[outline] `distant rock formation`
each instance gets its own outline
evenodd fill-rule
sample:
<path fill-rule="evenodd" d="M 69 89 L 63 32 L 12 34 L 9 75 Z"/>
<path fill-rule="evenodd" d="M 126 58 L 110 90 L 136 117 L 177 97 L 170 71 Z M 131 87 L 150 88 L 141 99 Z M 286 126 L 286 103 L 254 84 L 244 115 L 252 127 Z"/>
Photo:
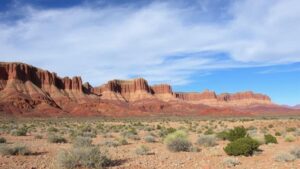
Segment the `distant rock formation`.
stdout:
<path fill-rule="evenodd" d="M 51 72 L 37 68 L 28 64 L 12 62 L 12 63 L 0 62 L 0 111 L 15 115 L 37 115 L 42 116 L 65 115 L 79 115 L 83 116 L 92 115 L 110 116 L 151 115 L 151 113 L 155 113 L 159 115 L 170 114 L 191 115 L 191 113 L 202 114 L 209 114 L 210 111 L 229 112 L 233 112 L 236 114 L 238 109 L 245 111 L 246 107 L 263 106 L 260 110 L 266 110 L 265 107 L 272 108 L 276 107 L 268 96 L 261 94 L 257 94 L 250 91 L 231 94 L 226 93 L 218 95 L 213 91 L 207 90 L 203 92 L 173 92 L 172 87 L 167 84 L 161 84 L 150 86 L 146 80 L 142 78 L 127 80 L 112 80 L 98 87 L 93 87 L 87 82 L 83 84 L 81 77 L 75 77 L 71 78 L 67 77 L 62 78 Z"/>

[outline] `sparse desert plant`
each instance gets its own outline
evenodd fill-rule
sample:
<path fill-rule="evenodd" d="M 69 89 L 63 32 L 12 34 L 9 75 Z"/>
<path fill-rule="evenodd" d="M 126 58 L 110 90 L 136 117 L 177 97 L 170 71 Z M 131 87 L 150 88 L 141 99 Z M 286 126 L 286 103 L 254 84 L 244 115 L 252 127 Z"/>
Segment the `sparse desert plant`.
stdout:
<path fill-rule="evenodd" d="M 52 132 L 56 132 L 60 131 L 56 128 L 54 127 L 50 127 L 46 130 L 51 133 Z"/>
<path fill-rule="evenodd" d="M 76 147 L 83 147 L 92 146 L 92 139 L 88 137 L 85 137 L 80 136 L 76 137 L 73 141 L 73 146 Z"/>
<path fill-rule="evenodd" d="M 48 142 L 53 143 L 67 143 L 67 140 L 62 136 L 54 134 L 50 134 L 52 135 L 48 135 Z"/>
<path fill-rule="evenodd" d="M 26 136 L 27 132 L 27 129 L 23 127 L 24 128 L 15 129 L 11 130 L 11 135 L 16 136 Z"/>
<path fill-rule="evenodd" d="M 251 138 L 255 140 L 261 145 L 266 143 L 265 136 L 265 135 L 258 133 L 259 134 L 254 134 L 250 136 Z"/>
<path fill-rule="evenodd" d="M 300 136 L 300 129 L 296 129 L 294 133 L 295 136 Z"/>
<path fill-rule="evenodd" d="M 228 144 L 224 149 L 225 152 L 229 155 L 237 156 L 240 155 L 248 156 L 252 155 L 254 151 L 258 150 L 259 144 L 257 141 L 249 137 L 243 137 L 245 138 L 240 138 Z"/>
<path fill-rule="evenodd" d="M 281 136 L 281 133 L 277 131 L 276 133 L 275 131 L 275 136 Z"/>
<path fill-rule="evenodd" d="M 6 139 L 4 137 L 0 137 L 0 144 L 6 143 Z"/>
<path fill-rule="evenodd" d="M 272 143 L 277 144 L 278 143 L 276 137 L 275 137 L 272 135 L 270 134 L 266 134 L 268 135 L 264 135 L 265 143 L 267 144 Z"/>
<path fill-rule="evenodd" d="M 191 142 L 185 139 L 179 138 L 177 138 L 171 141 L 167 144 L 168 149 L 173 152 L 188 151 L 189 151 L 192 145 Z"/>
<path fill-rule="evenodd" d="M 165 140 L 164 138 L 164 143 L 166 144 L 168 149 L 171 151 L 175 152 L 184 151 L 189 151 L 190 147 L 192 146 L 191 142 L 187 139 L 188 136 L 186 132 L 181 130 L 180 130 L 177 131 L 172 133 L 166 136 Z"/>
<path fill-rule="evenodd" d="M 187 140 L 188 135 L 187 132 L 180 130 L 173 132 L 167 135 L 164 140 L 164 143 L 167 144 L 176 139 L 178 139 L 178 138 Z"/>
<path fill-rule="evenodd" d="M 108 140 L 103 143 L 103 144 L 108 147 L 116 147 L 120 145 L 118 141 L 117 141 Z"/>
<path fill-rule="evenodd" d="M 222 131 L 218 133 L 217 132 L 216 136 L 218 139 L 223 140 L 228 140 L 228 135 L 229 135 L 228 131 Z"/>
<path fill-rule="evenodd" d="M 42 139 L 44 137 L 41 135 L 35 135 L 34 138 L 37 139 Z"/>
<path fill-rule="evenodd" d="M 296 139 L 293 135 L 289 134 L 284 137 L 284 138 L 286 142 L 292 142 L 296 140 L 294 139 Z"/>
<path fill-rule="evenodd" d="M 225 166 L 231 168 L 229 167 L 233 167 L 242 163 L 236 158 L 231 157 L 227 157 L 223 159 L 223 163 Z"/>
<path fill-rule="evenodd" d="M 204 135 L 210 135 L 214 134 L 214 132 L 212 128 L 208 128 L 204 133 Z"/>
<path fill-rule="evenodd" d="M 292 132 L 296 131 L 296 128 L 294 127 L 288 127 L 290 128 L 286 128 L 287 133 L 288 132 Z"/>
<path fill-rule="evenodd" d="M 141 155 L 148 155 L 150 151 L 150 148 L 144 145 L 142 145 L 136 149 L 135 152 L 136 154 Z"/>
<path fill-rule="evenodd" d="M 209 147 L 217 145 L 216 140 L 217 140 L 215 135 L 200 135 L 198 139 L 197 140 L 197 144 Z"/>
<path fill-rule="evenodd" d="M 124 138 L 121 138 L 117 139 L 118 144 L 121 145 L 127 145 L 128 143 L 128 141 Z"/>
<path fill-rule="evenodd" d="M 145 136 L 144 140 L 149 143 L 152 143 L 156 141 L 154 136 L 150 135 L 146 135 L 148 136 Z"/>
<path fill-rule="evenodd" d="M 247 133 L 246 129 L 242 126 L 240 127 L 236 127 L 233 129 L 229 130 L 228 135 L 228 140 L 230 141 L 234 141 L 240 138 L 241 138 L 245 137 Z"/>
<path fill-rule="evenodd" d="M 59 168 L 68 169 L 74 169 L 79 167 L 90 168 L 102 168 L 110 164 L 111 160 L 103 153 L 99 150 L 99 147 L 93 146 L 89 147 L 83 147 L 75 148 L 68 150 L 63 150 L 59 152 L 56 158 L 57 159 L 57 163 Z"/>
<path fill-rule="evenodd" d="M 176 129 L 171 127 L 169 128 L 161 128 L 159 132 L 159 136 L 162 137 L 168 136 L 167 135 L 172 133 L 176 131 Z"/>
<path fill-rule="evenodd" d="M 29 149 L 24 145 L 14 145 L 10 146 L 6 145 L 2 145 L 1 147 L 0 145 L 0 154 L 5 155 L 30 155 L 31 153 Z"/>
<path fill-rule="evenodd" d="M 296 158 L 300 159 L 300 147 L 297 147 L 293 148 L 290 152 L 290 154 L 294 155 Z"/>
<path fill-rule="evenodd" d="M 280 153 L 274 157 L 274 160 L 278 162 L 290 162 L 295 160 L 297 158 L 295 156 L 289 153 L 283 152 L 281 153 Z"/>

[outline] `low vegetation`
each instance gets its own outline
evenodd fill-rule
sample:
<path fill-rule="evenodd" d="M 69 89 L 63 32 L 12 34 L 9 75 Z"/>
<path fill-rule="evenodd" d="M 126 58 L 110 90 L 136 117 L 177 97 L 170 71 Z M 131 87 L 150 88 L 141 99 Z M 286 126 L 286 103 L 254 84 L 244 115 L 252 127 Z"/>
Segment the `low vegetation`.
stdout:
<path fill-rule="evenodd" d="M 235 140 L 227 145 L 224 149 L 225 152 L 229 155 L 238 156 L 240 155 L 249 156 L 253 154 L 253 152 L 258 150 L 259 144 L 257 141 L 249 137 L 243 137 L 245 138 L 240 138 L 236 140 Z"/>

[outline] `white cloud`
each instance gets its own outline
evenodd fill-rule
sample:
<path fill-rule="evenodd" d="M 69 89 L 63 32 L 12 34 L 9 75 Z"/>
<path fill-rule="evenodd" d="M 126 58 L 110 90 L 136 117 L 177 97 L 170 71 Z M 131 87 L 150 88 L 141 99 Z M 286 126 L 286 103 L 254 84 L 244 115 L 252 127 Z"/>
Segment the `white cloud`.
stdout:
<path fill-rule="evenodd" d="M 213 69 L 280 64 L 300 61 L 300 49 L 298 45 L 300 41 L 300 11 L 300 2 L 296 0 L 284 1 L 267 1 L 263 2 L 246 0 L 237 2 L 228 9 L 232 16 L 231 20 L 224 22 L 187 22 L 194 9 L 187 10 L 173 7 L 166 3 L 155 3 L 138 9 L 131 7 L 107 7 L 99 9 L 87 6 L 52 10 L 40 10 L 29 7 L 21 8 L 26 17 L 13 24 L 0 23 L 0 53 L 2 61 L 22 61 L 54 71 L 62 75 L 81 75 L 86 81 L 90 81 L 94 86 L 114 78 L 126 78 L 134 76 L 143 76 L 151 82 L 163 82 L 178 85 L 189 83 L 191 75 Z M 228 54 L 228 58 L 219 58 L 213 53 L 224 52 Z M 190 53 L 198 53 L 198 55 L 190 57 Z"/>

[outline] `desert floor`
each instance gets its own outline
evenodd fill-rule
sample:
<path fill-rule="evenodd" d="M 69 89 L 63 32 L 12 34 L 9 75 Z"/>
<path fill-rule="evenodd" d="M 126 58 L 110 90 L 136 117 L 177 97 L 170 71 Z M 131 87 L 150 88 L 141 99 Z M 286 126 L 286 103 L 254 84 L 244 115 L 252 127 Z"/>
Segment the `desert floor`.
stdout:
<path fill-rule="evenodd" d="M 262 133 L 275 135 L 275 131 L 281 135 L 276 137 L 279 144 L 263 144 L 258 148 L 262 151 L 253 154 L 252 156 L 240 156 L 232 157 L 238 160 L 239 164 L 230 168 L 248 169 L 300 169 L 300 159 L 296 159 L 288 162 L 280 161 L 282 162 L 275 161 L 276 156 L 283 153 L 288 153 L 293 149 L 300 146 L 300 119 L 296 117 L 290 118 L 265 118 L 255 119 L 251 118 L 241 119 L 236 118 L 216 119 L 186 118 L 187 119 L 174 118 L 152 119 L 141 119 L 103 120 L 99 118 L 89 119 L 17 119 L 2 119 L 0 125 L 0 137 L 4 137 L 7 141 L 1 145 L 8 146 L 16 144 L 26 145 L 31 152 L 34 152 L 28 156 L 16 155 L 0 155 L 0 169 L 52 169 L 59 168 L 57 164 L 57 156 L 58 152 L 64 149 L 68 150 L 72 148 L 72 140 L 70 135 L 71 131 L 83 130 L 83 132 L 88 132 L 93 133 L 92 140 L 94 145 L 99 145 L 99 149 L 103 152 L 114 162 L 106 168 L 123 169 L 187 169 L 191 168 L 216 169 L 229 168 L 223 161 L 229 157 L 223 149 L 229 142 L 218 139 L 215 146 L 203 146 L 196 143 L 199 135 L 203 134 L 208 130 L 212 130 L 214 134 L 224 130 L 232 129 L 236 126 L 243 126 L 249 130 L 253 130 L 259 135 Z M 170 152 L 159 135 L 161 128 L 173 128 L 187 131 L 189 141 L 200 151 L 190 152 Z M 50 143 L 46 137 L 53 132 L 62 136 L 67 139 L 68 143 Z M 10 132 L 25 126 L 28 130 L 25 136 L 15 136 Z M 140 155 L 135 152 L 140 145 L 144 145 L 150 149 L 147 155 Z M 129 128 L 133 128 L 138 132 L 134 137 L 121 135 Z M 117 139 L 122 137 L 127 140 L 128 144 L 122 145 L 112 145 L 109 143 L 115 143 Z M 155 138 L 155 142 L 146 142 L 145 137 L 150 134 Z M 293 135 L 294 139 L 290 142 L 286 140 L 286 135 Z M 37 138 L 38 135 L 43 138 Z"/>

